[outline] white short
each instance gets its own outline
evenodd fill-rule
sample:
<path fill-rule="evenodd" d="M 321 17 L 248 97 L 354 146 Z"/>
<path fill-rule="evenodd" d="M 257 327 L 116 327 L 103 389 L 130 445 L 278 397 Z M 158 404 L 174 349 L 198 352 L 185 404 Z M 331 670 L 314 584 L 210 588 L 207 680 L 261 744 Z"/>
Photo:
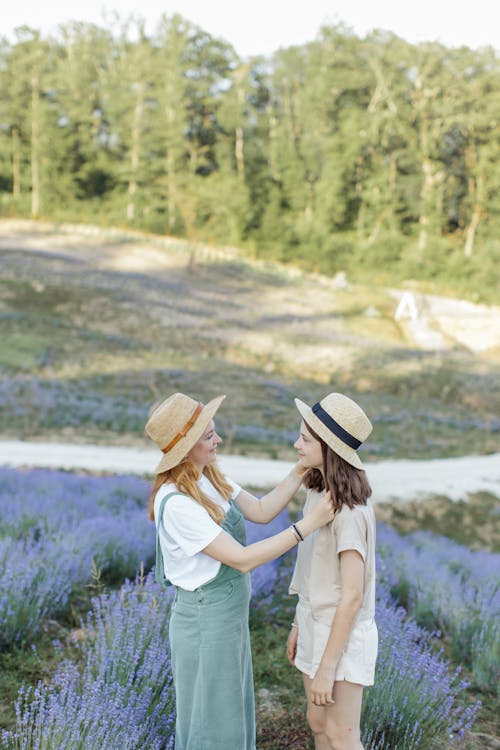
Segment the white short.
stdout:
<path fill-rule="evenodd" d="M 357 622 L 350 633 L 337 667 L 335 679 L 348 681 L 366 686 L 374 685 L 375 667 L 378 649 L 378 631 L 374 619 Z M 331 629 L 330 625 L 313 619 L 311 610 L 306 601 L 300 599 L 297 608 L 297 614 L 298 636 L 295 666 L 302 672 L 313 678 L 319 666 Z"/>

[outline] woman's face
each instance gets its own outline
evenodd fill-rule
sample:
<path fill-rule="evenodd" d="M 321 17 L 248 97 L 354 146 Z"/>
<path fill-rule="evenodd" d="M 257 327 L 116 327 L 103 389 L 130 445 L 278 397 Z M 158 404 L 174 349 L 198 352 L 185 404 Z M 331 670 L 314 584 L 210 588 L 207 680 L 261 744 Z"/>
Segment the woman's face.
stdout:
<path fill-rule="evenodd" d="M 218 444 L 223 442 L 215 430 L 214 421 L 212 420 L 201 439 L 195 444 L 188 454 L 188 457 L 197 465 L 202 468 L 208 464 L 216 460 L 217 454 L 216 449 Z"/>
<path fill-rule="evenodd" d="M 303 419 L 300 428 L 300 433 L 298 438 L 294 444 L 294 448 L 297 450 L 301 464 L 305 469 L 314 468 L 322 468 L 323 462 L 321 443 L 312 436 L 308 430 Z"/>

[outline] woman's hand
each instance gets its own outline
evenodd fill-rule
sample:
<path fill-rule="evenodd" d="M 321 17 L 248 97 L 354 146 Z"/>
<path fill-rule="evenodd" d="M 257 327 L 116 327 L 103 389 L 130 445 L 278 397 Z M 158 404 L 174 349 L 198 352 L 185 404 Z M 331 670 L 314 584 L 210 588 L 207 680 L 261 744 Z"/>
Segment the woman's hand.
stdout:
<path fill-rule="evenodd" d="M 309 468 L 302 463 L 303 459 L 300 457 L 292 468 L 288 476 L 293 479 L 294 482 L 297 482 L 299 487 L 303 484 L 304 479 L 309 471 Z"/>
<path fill-rule="evenodd" d="M 293 625 L 290 630 L 287 641 L 286 648 L 287 657 L 290 665 L 294 666 L 295 659 L 297 650 L 298 632 L 298 627 L 295 625 Z"/>
<path fill-rule="evenodd" d="M 311 699 L 314 705 L 321 706 L 334 704 L 333 695 L 333 690 L 335 679 L 336 666 L 322 666 L 321 663 L 312 681 L 311 686 Z"/>
<path fill-rule="evenodd" d="M 295 465 L 292 470 L 295 473 L 299 476 L 303 478 L 307 471 L 308 471 L 308 467 L 306 467 L 304 463 L 303 464 L 304 460 L 301 456 L 297 461 Z"/>
<path fill-rule="evenodd" d="M 332 521 L 334 516 L 334 512 L 330 494 L 330 492 L 327 492 L 321 497 L 313 511 L 306 517 L 311 520 L 314 530 L 318 529 Z"/>
<path fill-rule="evenodd" d="M 303 516 L 304 517 L 295 523 L 300 533 L 304 538 L 313 532 L 331 522 L 334 517 L 334 512 L 329 491 L 320 498 L 312 511 Z"/>

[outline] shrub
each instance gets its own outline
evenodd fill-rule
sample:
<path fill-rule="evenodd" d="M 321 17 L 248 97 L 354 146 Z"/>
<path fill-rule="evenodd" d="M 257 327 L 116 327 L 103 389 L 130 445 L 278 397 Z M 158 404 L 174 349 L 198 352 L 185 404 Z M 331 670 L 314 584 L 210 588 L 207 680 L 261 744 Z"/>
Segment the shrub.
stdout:
<path fill-rule="evenodd" d="M 16 706 L 17 723 L 14 731 L 3 731 L 0 746 L 5 750 L 134 750 L 141 748 L 164 750 L 173 747 L 173 731 L 175 715 L 168 640 L 168 623 L 171 598 L 155 584 L 150 574 L 146 579 L 127 583 L 117 592 L 94 599 L 92 610 L 85 621 L 81 623 L 85 638 L 76 644 L 77 662 L 66 660 L 62 662 L 49 686 L 39 682 L 36 687 L 21 691 Z"/>

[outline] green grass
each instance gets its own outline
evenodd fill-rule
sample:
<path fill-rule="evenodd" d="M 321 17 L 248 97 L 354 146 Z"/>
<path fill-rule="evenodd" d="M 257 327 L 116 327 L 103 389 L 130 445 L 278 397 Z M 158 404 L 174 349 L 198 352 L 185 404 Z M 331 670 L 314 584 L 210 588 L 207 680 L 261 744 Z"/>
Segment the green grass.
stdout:
<path fill-rule="evenodd" d="M 40 359 L 49 347 L 49 342 L 47 338 L 43 336 L 39 336 L 28 333 L 14 333 L 14 334 L 3 336 L 0 342 L 0 368 L 6 368 L 13 369 L 17 371 L 31 371 L 37 368 L 38 363 Z"/>
<path fill-rule="evenodd" d="M 257 746 L 260 750 L 276 750 L 280 748 L 289 748 L 293 750 L 313 750 L 312 736 L 305 717 L 306 704 L 302 679 L 298 670 L 290 666 L 286 658 L 285 646 L 289 631 L 288 625 L 282 624 L 267 624 L 251 626 L 251 633 L 256 700 Z"/>

